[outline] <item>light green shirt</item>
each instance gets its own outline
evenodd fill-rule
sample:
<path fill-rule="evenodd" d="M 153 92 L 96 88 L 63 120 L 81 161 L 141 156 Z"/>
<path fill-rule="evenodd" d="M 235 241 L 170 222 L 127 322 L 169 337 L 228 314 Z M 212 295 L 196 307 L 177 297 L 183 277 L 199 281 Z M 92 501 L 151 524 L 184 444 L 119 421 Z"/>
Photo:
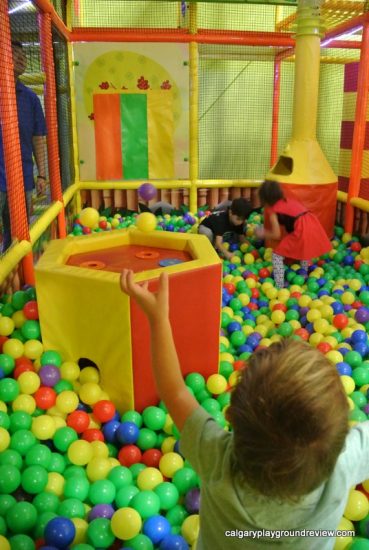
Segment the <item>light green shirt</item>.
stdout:
<path fill-rule="evenodd" d="M 318 537 L 285 537 L 274 539 L 269 537 L 253 538 L 244 534 L 245 531 L 263 530 L 274 531 L 289 530 L 336 530 L 344 511 L 350 488 L 369 478 L 369 422 L 360 423 L 351 429 L 347 437 L 345 447 L 338 459 L 334 470 L 327 482 L 311 493 L 307 495 L 297 504 L 278 502 L 254 492 L 251 488 L 232 477 L 230 468 L 233 439 L 232 433 L 223 430 L 201 406 L 187 420 L 181 434 L 180 447 L 181 451 L 199 475 L 202 482 L 201 488 L 200 531 L 197 550 L 267 549 L 271 547 L 295 550 L 325 550 L 332 549 L 334 544 L 334 536 Z M 226 532 L 233 532 L 234 537 L 226 536 Z"/>

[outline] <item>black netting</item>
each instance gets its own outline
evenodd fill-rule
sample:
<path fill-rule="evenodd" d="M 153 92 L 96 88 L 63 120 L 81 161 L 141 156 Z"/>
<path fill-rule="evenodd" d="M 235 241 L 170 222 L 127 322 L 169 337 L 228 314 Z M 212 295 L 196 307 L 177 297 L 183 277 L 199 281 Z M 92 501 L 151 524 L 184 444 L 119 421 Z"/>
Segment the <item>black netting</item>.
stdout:
<path fill-rule="evenodd" d="M 57 102 L 58 130 L 59 149 L 60 155 L 60 168 L 62 187 L 64 191 L 74 180 L 75 176 L 74 172 L 73 153 L 72 130 L 71 111 L 70 88 L 68 64 L 68 49 L 65 40 L 60 36 L 58 32 L 54 31 L 53 36 L 54 65 L 55 69 L 56 90 L 57 94 L 56 98 Z"/>

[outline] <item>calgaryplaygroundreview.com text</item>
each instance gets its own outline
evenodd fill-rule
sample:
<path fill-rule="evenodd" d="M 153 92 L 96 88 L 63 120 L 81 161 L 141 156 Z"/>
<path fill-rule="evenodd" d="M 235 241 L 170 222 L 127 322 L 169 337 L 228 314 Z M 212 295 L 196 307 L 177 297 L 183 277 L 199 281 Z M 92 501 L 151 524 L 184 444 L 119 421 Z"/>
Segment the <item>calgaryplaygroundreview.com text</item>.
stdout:
<path fill-rule="evenodd" d="M 280 539 L 284 537 L 355 537 L 355 531 L 349 530 L 310 530 L 306 529 L 298 530 L 267 530 L 263 529 L 259 530 L 237 530 L 226 530 L 224 533 L 225 537 L 244 539 L 242 538 L 258 539 L 265 538 L 276 539 Z"/>

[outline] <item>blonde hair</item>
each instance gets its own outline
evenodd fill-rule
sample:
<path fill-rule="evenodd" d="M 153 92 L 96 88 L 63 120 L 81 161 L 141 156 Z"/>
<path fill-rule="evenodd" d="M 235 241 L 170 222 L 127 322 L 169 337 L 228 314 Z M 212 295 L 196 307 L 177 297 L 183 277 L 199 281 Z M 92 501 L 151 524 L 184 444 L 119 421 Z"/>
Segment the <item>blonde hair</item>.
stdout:
<path fill-rule="evenodd" d="M 348 429 L 348 403 L 336 369 L 321 352 L 303 342 L 285 339 L 253 354 L 232 393 L 230 406 L 226 414 L 234 430 L 233 473 L 242 476 L 246 483 L 261 494 L 284 500 L 296 500 L 318 487 L 330 476 L 344 444 Z"/>

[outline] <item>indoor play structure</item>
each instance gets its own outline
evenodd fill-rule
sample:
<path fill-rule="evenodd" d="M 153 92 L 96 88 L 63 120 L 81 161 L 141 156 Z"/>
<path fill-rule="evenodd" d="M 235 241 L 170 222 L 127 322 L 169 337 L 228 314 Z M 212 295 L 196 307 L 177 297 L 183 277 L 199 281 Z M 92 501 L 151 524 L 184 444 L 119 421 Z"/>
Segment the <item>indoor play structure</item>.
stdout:
<path fill-rule="evenodd" d="M 199 402 L 227 430 L 226 408 L 239 373 L 254 350 L 289 336 L 305 340 L 325 354 L 337 368 L 350 404 L 349 423 L 363 422 L 369 418 L 369 251 L 358 240 L 369 233 L 369 142 L 368 138 L 369 44 L 369 13 L 367 3 L 359 0 L 199 0 L 0 0 L 0 116 L 13 246 L 0 256 L 0 550 L 127 548 L 135 550 L 195 550 L 199 527 L 200 488 L 197 474 L 178 452 L 180 435 L 163 403 L 159 403 L 150 366 L 148 323 L 135 302 L 119 291 L 119 271 L 128 266 L 155 291 L 161 270 L 169 273 L 171 321 L 186 384 Z M 294 263 L 285 271 L 288 288 L 276 289 L 271 278 L 270 250 L 255 241 L 234 248 L 232 261 L 221 261 L 208 240 L 190 230 L 216 204 L 242 195 L 256 204 L 257 188 L 266 177 L 280 181 L 285 193 L 297 196 L 318 216 L 332 240 L 333 252 L 313 263 L 309 275 Z M 47 125 L 48 188 L 44 195 L 33 197 L 33 211 L 29 222 L 26 214 L 11 41 L 21 41 L 28 66 L 20 80 L 41 98 Z M 351 490 L 339 529 L 349 531 L 335 539 L 335 550 L 369 550 L 369 483 L 368 479 Z M 152 226 L 139 228 L 138 203 L 151 207 L 160 200 L 187 214 L 176 226 L 169 215 L 159 216 Z M 96 221 L 83 224 L 86 207 Z M 144 183 L 156 192 L 138 194 Z M 262 220 L 257 214 L 250 225 Z"/>

